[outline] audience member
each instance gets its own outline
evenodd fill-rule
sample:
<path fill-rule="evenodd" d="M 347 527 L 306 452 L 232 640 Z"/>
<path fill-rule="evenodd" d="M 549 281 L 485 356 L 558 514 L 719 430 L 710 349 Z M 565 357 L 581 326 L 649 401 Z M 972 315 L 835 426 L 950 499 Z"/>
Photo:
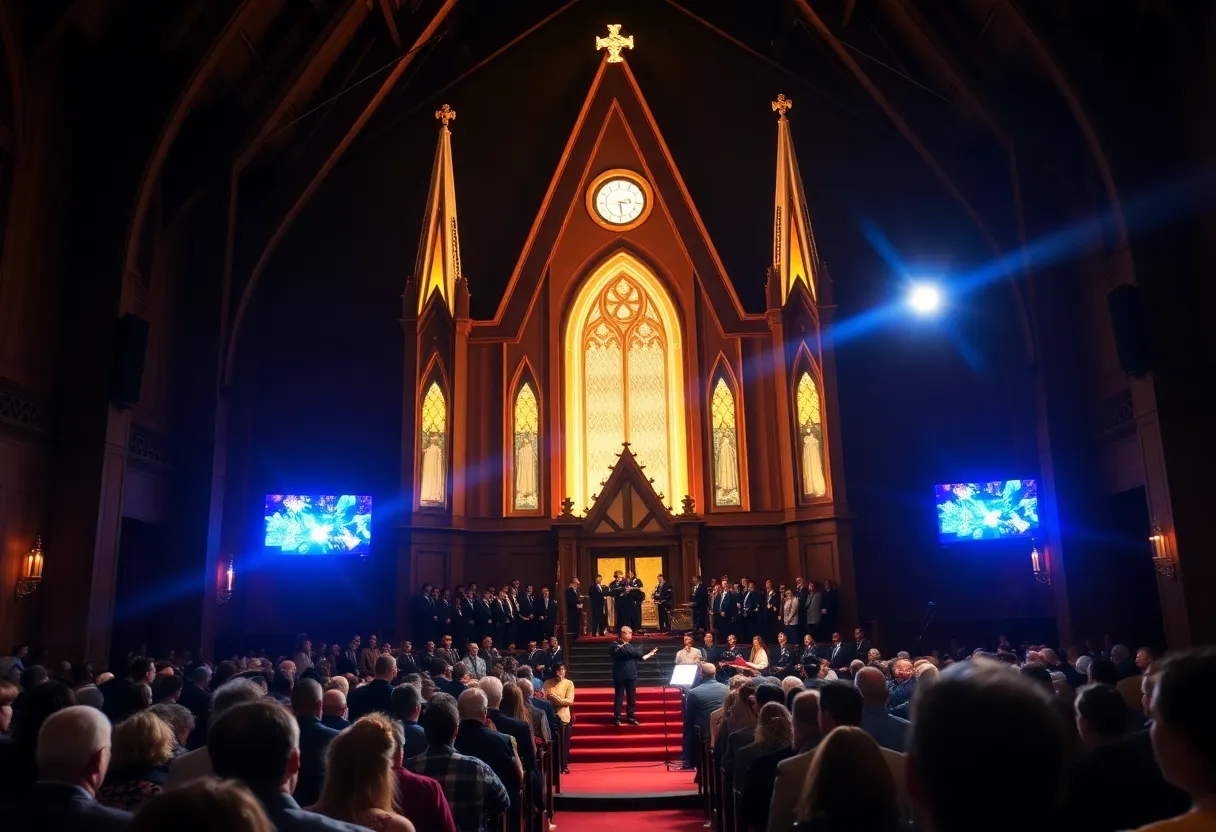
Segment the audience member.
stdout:
<path fill-rule="evenodd" d="M 326 780 L 328 746 L 338 735 L 338 731 L 322 724 L 322 689 L 315 680 L 305 679 L 294 685 L 291 697 L 291 705 L 299 730 L 300 768 L 294 793 L 295 801 L 305 807 L 310 806 L 321 797 L 322 788 Z M 325 812 L 331 816 L 347 820 L 352 819 Z"/>
<path fill-rule="evenodd" d="M 196 722 L 194 715 L 185 707 L 179 704 L 167 702 L 155 704 L 147 711 L 168 724 L 174 734 L 174 743 L 173 756 L 179 756 L 185 753 L 187 742 L 194 729 Z"/>
<path fill-rule="evenodd" d="M 792 742 L 792 726 L 790 713 L 782 703 L 770 702 L 763 705 L 758 713 L 753 742 L 741 748 L 736 752 L 733 762 L 733 779 L 739 792 L 745 792 L 748 772 L 756 758 L 782 747 L 789 747 Z"/>
<path fill-rule="evenodd" d="M 371 664 L 373 679 L 365 685 L 351 691 L 348 696 L 348 718 L 352 723 L 365 715 L 375 712 L 391 714 L 392 706 L 393 681 L 396 675 L 396 661 L 391 655 L 381 655 Z"/>
<path fill-rule="evenodd" d="M 251 680 L 232 678 L 217 689 L 211 701 L 211 721 L 217 720 L 227 709 L 247 703 L 258 701 L 264 697 L 265 691 Z M 170 764 L 166 787 L 171 788 L 214 774 L 209 748 L 205 745 L 178 757 Z"/>
<path fill-rule="evenodd" d="M 35 688 L 19 695 L 20 709 L 14 704 L 14 721 L 10 742 L 0 744 L 0 799 L 23 797 L 38 778 L 36 755 L 39 733 L 46 720 L 55 713 L 76 704 L 75 696 L 71 688 L 58 681 L 46 681 Z M 108 754 L 109 734 L 107 730 L 106 741 Z"/>
<path fill-rule="evenodd" d="M 886 680 L 881 671 L 872 667 L 865 667 L 855 675 L 854 684 L 863 697 L 863 708 L 860 727 L 876 741 L 880 747 L 903 753 L 905 749 L 906 737 L 909 725 L 908 721 L 892 715 L 888 713 L 888 706 L 889 691 Z M 907 662 L 908 676 L 911 676 L 911 662 Z"/>
<path fill-rule="evenodd" d="M 506 788 L 491 768 L 481 760 L 457 753 L 453 746 L 461 721 L 456 702 L 446 694 L 434 693 L 421 721 L 429 745 L 424 753 L 405 761 L 405 768 L 438 781 L 450 806 L 457 830 L 461 832 L 483 832 L 487 827 L 488 820 L 499 816 L 509 808 L 510 801 Z"/>
<path fill-rule="evenodd" d="M 710 716 L 716 710 L 721 708 L 727 692 L 727 686 L 716 679 L 716 667 L 710 662 L 703 662 L 700 667 L 700 680 L 687 694 L 683 733 L 683 760 L 686 768 L 692 767 L 696 760 L 696 729 L 700 729 L 700 736 L 710 741 Z"/>
<path fill-rule="evenodd" d="M 346 718 L 348 711 L 345 693 L 338 686 L 325 689 L 322 698 L 322 712 L 321 723 L 327 727 L 337 731 L 343 730 L 351 724 Z"/>
<path fill-rule="evenodd" d="M 205 778 L 164 793 L 145 805 L 127 829 L 131 832 L 161 832 L 168 829 L 177 832 L 211 832 L 216 829 L 225 832 L 276 832 L 274 827 L 261 805 L 245 786 L 235 781 L 225 781 Z"/>
<path fill-rule="evenodd" d="M 69 705 L 40 716 L 40 724 L 35 743 L 37 781 L 23 790 L 19 799 L 0 806 L 0 815 L 5 829 L 81 830 L 85 832 L 106 832 L 125 829 L 132 816 L 128 812 L 104 806 L 96 802 L 95 796 L 106 775 L 110 759 L 111 725 L 101 711 L 87 706 Z M 70 695 L 71 689 L 57 682 L 49 682 L 61 687 Z"/>
<path fill-rule="evenodd" d="M 460 725 L 455 744 L 456 750 L 462 754 L 482 760 L 491 768 L 506 788 L 513 808 L 518 804 L 524 779 L 524 771 L 512 738 L 500 733 L 488 726 L 488 704 L 485 692 L 480 689 L 471 689 L 462 694 L 457 703 L 460 720 Z"/>
<path fill-rule="evenodd" d="M 561 724 L 559 731 L 561 742 L 561 774 L 569 774 L 570 746 L 574 719 L 571 709 L 575 700 L 575 687 L 573 682 L 567 678 L 567 664 L 559 660 L 551 669 L 555 675 L 543 683 L 543 692 Z"/>
<path fill-rule="evenodd" d="M 171 726 L 155 715 L 146 711 L 134 714 L 115 726 L 112 733 L 112 753 L 107 775 L 97 794 L 97 800 L 104 805 L 135 812 L 145 803 L 163 791 L 167 777 L 167 765 L 173 758 L 176 741 Z"/>
<path fill-rule="evenodd" d="M 392 714 L 402 727 L 404 738 L 403 752 L 406 760 L 426 750 L 427 741 L 425 732 L 419 723 L 422 707 L 422 695 L 417 687 L 411 684 L 402 684 L 393 690 L 391 701 Z"/>
<path fill-rule="evenodd" d="M 879 746 L 872 737 L 859 727 L 845 725 L 834 729 L 824 737 L 815 754 L 808 773 L 798 811 L 799 822 L 794 829 L 818 832 L 848 832 L 855 830 L 881 832 L 898 830 L 900 814 L 897 785 Z"/>
<path fill-rule="evenodd" d="M 207 747 L 216 776 L 240 780 L 253 793 L 279 832 L 334 830 L 357 830 L 361 827 L 303 810 L 292 797 L 300 767 L 299 728 L 290 711 L 268 697 L 237 705 L 216 714 L 209 732 Z"/>
<path fill-rule="evenodd" d="M 435 830 L 439 832 L 457 832 L 449 803 L 439 783 L 432 778 L 415 773 L 404 767 L 404 736 L 401 724 L 395 720 L 392 724 L 395 740 L 394 763 L 394 773 L 396 777 L 397 803 L 401 813 L 420 830 Z"/>
<path fill-rule="evenodd" d="M 350 822 L 382 832 L 414 832 L 415 827 L 408 819 L 394 811 L 397 780 L 394 771 L 397 761 L 395 757 L 399 750 L 391 723 L 385 715 L 373 714 L 361 718 L 333 739 L 329 746 L 324 787 L 320 800 L 311 810 L 335 819 Z"/>

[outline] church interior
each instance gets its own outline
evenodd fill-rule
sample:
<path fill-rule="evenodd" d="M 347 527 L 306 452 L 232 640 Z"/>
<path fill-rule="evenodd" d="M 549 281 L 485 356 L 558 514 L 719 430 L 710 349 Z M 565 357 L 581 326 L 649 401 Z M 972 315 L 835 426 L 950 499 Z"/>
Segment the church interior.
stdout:
<path fill-rule="evenodd" d="M 1055 645 L 1116 638 L 1171 649 L 1216 640 L 1209 509 L 1213 400 L 1212 234 L 1213 23 L 1202 11 L 1144 2 L 1117 13 L 1086 3 L 723 1 L 239 0 L 173 3 L 45 1 L 0 6 L 0 641 L 109 664 L 142 642 L 218 655 L 307 633 L 407 635 L 417 588 L 514 579 L 555 591 L 618 569 L 665 575 L 685 605 L 693 575 L 834 581 L 840 592 L 840 621 L 894 645 L 923 636 L 929 606 L 935 636 L 975 643 L 1004 632 Z M 1016 482 L 1035 485 L 1033 524 L 979 543 L 944 544 L 935 485 Z M 370 515 L 323 557 L 269 546 L 270 495 L 359 495 Z M 932 316 L 904 301 L 915 287 L 941 303 Z"/>

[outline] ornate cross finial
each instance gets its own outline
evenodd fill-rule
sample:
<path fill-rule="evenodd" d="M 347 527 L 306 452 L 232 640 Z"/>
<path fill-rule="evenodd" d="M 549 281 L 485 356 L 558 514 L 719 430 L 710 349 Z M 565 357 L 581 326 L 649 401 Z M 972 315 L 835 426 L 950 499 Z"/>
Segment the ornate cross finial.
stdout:
<path fill-rule="evenodd" d="M 442 122 L 443 127 L 447 128 L 449 122 L 455 119 L 457 114 L 456 111 L 451 109 L 449 105 L 445 103 L 439 110 L 435 111 L 435 117 Z"/>
<path fill-rule="evenodd" d="M 619 52 L 623 48 L 634 49 L 634 36 L 624 37 L 620 35 L 621 24 L 608 24 L 609 37 L 595 37 L 596 50 L 608 49 L 607 63 L 616 63 L 624 61 Z"/>
<path fill-rule="evenodd" d="M 783 94 L 779 94 L 776 101 L 771 102 L 772 110 L 779 113 L 779 120 L 783 121 L 786 120 L 785 114 L 787 110 L 791 109 L 793 105 L 792 100 L 787 99 Z"/>

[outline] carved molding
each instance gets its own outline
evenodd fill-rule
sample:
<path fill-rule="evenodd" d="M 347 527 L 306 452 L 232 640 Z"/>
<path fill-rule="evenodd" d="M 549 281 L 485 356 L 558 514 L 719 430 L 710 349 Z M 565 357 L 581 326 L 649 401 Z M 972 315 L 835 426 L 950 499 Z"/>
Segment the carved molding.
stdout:
<path fill-rule="evenodd" d="M 33 393 L 0 378 L 0 422 L 9 425 L 40 433 L 48 433 L 51 429 L 49 407 Z"/>
<path fill-rule="evenodd" d="M 128 442 L 128 452 L 132 458 L 155 466 L 168 467 L 170 463 L 170 459 L 167 440 L 150 429 L 139 425 L 132 425 Z"/>

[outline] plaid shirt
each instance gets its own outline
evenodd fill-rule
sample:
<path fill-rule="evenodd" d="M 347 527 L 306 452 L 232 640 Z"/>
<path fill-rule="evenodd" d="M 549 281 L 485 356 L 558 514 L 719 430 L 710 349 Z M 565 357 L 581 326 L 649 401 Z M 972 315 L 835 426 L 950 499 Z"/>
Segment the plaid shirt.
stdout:
<path fill-rule="evenodd" d="M 510 801 L 506 788 L 487 764 L 476 758 L 459 754 L 449 745 L 438 747 L 430 746 L 424 753 L 404 761 L 404 768 L 438 781 L 450 805 L 457 829 L 461 832 L 482 832 L 486 827 L 487 816 L 497 816 L 509 809 Z"/>

